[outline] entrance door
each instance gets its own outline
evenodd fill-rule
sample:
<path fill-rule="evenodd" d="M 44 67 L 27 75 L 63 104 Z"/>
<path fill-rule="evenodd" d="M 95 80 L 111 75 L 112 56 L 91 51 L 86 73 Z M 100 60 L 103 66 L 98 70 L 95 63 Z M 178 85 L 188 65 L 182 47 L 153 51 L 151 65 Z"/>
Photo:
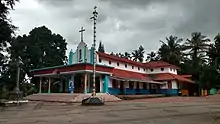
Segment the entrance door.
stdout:
<path fill-rule="evenodd" d="M 124 95 L 124 85 L 122 81 L 120 81 L 120 94 Z"/>
<path fill-rule="evenodd" d="M 100 77 L 96 77 L 95 82 L 96 82 L 95 86 L 96 84 L 96 88 L 95 88 L 97 93 L 101 92 L 100 91 Z"/>
<path fill-rule="evenodd" d="M 137 89 L 136 94 L 139 94 L 140 90 L 140 88 L 139 84 L 140 86 L 139 82 L 136 82 L 136 91 Z"/>

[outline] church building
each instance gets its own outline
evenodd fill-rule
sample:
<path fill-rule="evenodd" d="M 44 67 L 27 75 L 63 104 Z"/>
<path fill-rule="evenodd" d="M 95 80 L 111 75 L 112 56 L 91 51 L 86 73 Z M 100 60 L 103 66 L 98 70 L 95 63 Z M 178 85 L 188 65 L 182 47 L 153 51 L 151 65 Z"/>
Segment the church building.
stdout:
<path fill-rule="evenodd" d="M 93 85 L 93 65 L 94 59 L 96 64 L 95 79 L 95 89 L 96 93 L 108 93 L 113 95 L 117 95 L 121 94 L 125 95 L 146 94 L 156 94 L 177 95 L 181 90 L 189 94 L 191 85 L 192 87 L 195 83 L 190 79 L 190 75 L 178 75 L 176 70 L 181 69 L 174 65 L 161 61 L 156 61 L 143 63 L 134 61 L 105 53 L 101 52 L 95 52 L 93 47 L 89 48 L 86 43 L 82 40 L 74 51 L 72 50 L 69 52 L 68 63 L 67 65 L 60 65 L 53 67 L 43 68 L 31 70 L 33 77 L 39 79 L 39 93 L 82 93 L 86 94 L 88 93 L 92 93 Z"/>

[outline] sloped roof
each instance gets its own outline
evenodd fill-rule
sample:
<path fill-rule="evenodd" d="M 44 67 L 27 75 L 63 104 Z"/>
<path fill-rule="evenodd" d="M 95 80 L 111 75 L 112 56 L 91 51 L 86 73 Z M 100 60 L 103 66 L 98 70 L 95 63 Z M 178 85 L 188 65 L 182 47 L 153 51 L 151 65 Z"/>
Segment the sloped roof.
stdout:
<path fill-rule="evenodd" d="M 105 58 L 111 60 L 113 60 L 126 63 L 138 66 L 143 67 L 144 67 L 143 63 L 134 61 L 124 58 L 119 57 L 115 55 L 112 55 L 100 52 L 97 52 L 97 54 L 98 54 L 100 58 Z"/>
<path fill-rule="evenodd" d="M 181 69 L 177 66 L 163 61 L 153 61 L 151 62 L 144 63 L 144 66 L 147 68 L 153 68 L 166 67 L 171 67 L 175 69 Z"/>
<path fill-rule="evenodd" d="M 164 83 L 154 81 L 151 79 L 145 74 L 134 72 L 123 70 L 118 69 L 114 69 L 113 72 L 113 77 L 119 78 L 127 80 L 139 81 L 151 83 L 163 84 Z"/>
<path fill-rule="evenodd" d="M 183 77 L 182 76 L 170 73 L 162 73 L 158 74 L 152 74 L 148 76 L 151 77 L 152 80 L 159 81 L 176 80 L 183 82 L 190 83 L 195 83 L 191 80 Z"/>
<path fill-rule="evenodd" d="M 114 60 L 120 62 L 129 63 L 127 64 L 135 65 L 141 67 L 152 68 L 167 67 L 171 67 L 175 69 L 180 69 L 179 67 L 172 64 L 166 63 L 168 62 L 160 61 L 155 61 L 144 63 L 133 61 L 125 58 L 119 57 L 115 55 L 112 55 L 100 52 L 97 52 L 97 54 L 98 54 L 100 58 L 105 58 L 110 60 Z"/>

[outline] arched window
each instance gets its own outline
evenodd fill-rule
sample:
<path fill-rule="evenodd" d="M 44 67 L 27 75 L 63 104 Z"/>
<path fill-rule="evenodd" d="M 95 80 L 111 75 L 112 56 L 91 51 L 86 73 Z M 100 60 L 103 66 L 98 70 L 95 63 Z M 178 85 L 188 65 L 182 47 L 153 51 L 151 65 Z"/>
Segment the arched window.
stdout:
<path fill-rule="evenodd" d="M 80 48 L 79 53 L 79 61 L 83 60 L 82 59 L 82 50 Z"/>

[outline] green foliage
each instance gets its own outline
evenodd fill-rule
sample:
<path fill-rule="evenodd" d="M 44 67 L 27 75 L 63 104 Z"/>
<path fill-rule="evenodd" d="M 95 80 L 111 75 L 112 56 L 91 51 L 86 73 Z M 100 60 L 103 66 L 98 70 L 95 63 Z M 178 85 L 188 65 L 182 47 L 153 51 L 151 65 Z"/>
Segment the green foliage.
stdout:
<path fill-rule="evenodd" d="M 133 51 L 132 53 L 133 61 L 136 61 L 143 62 L 144 58 L 144 55 L 145 51 L 143 47 L 144 46 L 139 46 L 139 48 L 138 49 Z"/>
<path fill-rule="evenodd" d="M 67 47 L 66 49 L 67 44 L 65 40 L 61 35 L 52 33 L 49 29 L 44 26 L 36 28 L 35 28 L 31 31 L 30 32 L 28 36 L 24 35 L 23 36 L 19 36 L 15 39 L 12 41 L 10 50 L 12 61 L 20 56 L 23 64 L 21 66 L 25 73 L 29 76 L 30 76 L 29 70 L 33 69 L 47 67 L 59 65 L 62 65 L 67 62 L 67 58 L 65 54 Z"/>
<path fill-rule="evenodd" d="M 154 61 L 158 61 L 160 59 L 156 52 L 153 52 L 153 51 L 149 53 L 148 52 L 147 57 L 145 61 L 149 62 Z"/>
<path fill-rule="evenodd" d="M 104 44 L 103 45 L 101 41 L 100 41 L 98 49 L 98 53 L 99 52 L 105 53 Z"/>
<path fill-rule="evenodd" d="M 7 81 L 9 81 L 9 77 L 8 74 L 9 74 L 7 70 L 6 64 L 8 60 L 8 57 L 3 54 L 3 52 L 7 52 L 8 48 L 8 44 L 10 44 L 10 43 L 13 38 L 14 30 L 15 32 L 16 28 L 15 26 L 11 24 L 11 20 L 8 17 L 9 11 L 14 8 L 13 7 L 18 0 L 0 0 L 0 98 L 4 98 L 7 97 L 8 93 L 8 90 L 12 84 Z"/>
<path fill-rule="evenodd" d="M 175 65 L 179 65 L 183 57 L 182 54 L 181 50 L 181 46 L 180 44 L 183 40 L 175 36 L 174 36 L 170 35 L 172 36 L 166 37 L 166 42 L 162 41 L 160 41 L 162 44 L 158 51 L 159 56 L 162 61 L 168 62 Z"/>

